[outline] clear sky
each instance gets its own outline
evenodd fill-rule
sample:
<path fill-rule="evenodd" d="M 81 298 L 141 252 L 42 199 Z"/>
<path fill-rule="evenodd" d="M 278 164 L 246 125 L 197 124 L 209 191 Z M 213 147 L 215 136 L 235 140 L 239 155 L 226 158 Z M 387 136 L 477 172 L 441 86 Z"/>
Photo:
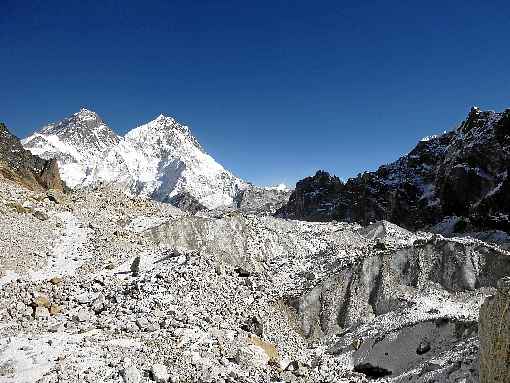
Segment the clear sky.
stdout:
<path fill-rule="evenodd" d="M 25 136 L 45 123 L 62 119 L 84 106 L 97 111 L 116 132 L 122 133 L 163 113 L 188 124 L 208 152 L 227 168 L 243 178 L 258 184 L 293 183 L 321 168 L 345 178 L 393 160 L 410 150 L 421 137 L 451 129 L 464 118 L 471 105 L 498 110 L 510 107 L 510 1 L 455 1 L 220 1 L 38 1 L 0 0 L 0 117 L 17 136 Z"/>

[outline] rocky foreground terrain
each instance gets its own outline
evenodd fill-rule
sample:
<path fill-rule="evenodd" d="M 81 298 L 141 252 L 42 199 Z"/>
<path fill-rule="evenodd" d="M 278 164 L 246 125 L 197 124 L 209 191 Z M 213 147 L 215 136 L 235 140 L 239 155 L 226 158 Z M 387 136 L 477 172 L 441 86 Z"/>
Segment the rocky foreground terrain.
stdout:
<path fill-rule="evenodd" d="M 413 233 L 384 221 L 366 227 L 340 222 L 319 223 L 295 221 L 232 211 L 214 214 L 199 211 L 192 215 L 167 204 L 131 197 L 112 187 L 85 188 L 65 194 L 25 189 L 16 183 L 0 177 L 0 382 L 366 382 L 375 380 L 397 382 L 479 382 L 479 307 L 488 295 L 494 294 L 499 279 L 510 274 L 510 253 L 497 245 L 470 238 L 451 238 L 425 233 Z"/>

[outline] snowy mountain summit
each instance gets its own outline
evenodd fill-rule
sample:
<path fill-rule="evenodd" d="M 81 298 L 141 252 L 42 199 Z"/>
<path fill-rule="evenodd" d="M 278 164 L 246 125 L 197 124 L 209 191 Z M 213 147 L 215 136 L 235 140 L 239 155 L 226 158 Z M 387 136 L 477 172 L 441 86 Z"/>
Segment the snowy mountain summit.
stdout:
<path fill-rule="evenodd" d="M 53 123 L 45 126 L 38 132 L 22 141 L 23 146 L 34 154 L 46 159 L 57 158 L 64 181 L 71 187 L 82 184 L 86 179 L 91 167 L 98 159 L 98 155 L 106 151 L 120 142 L 121 138 L 112 131 L 95 112 L 82 108 L 79 112 L 57 123 Z"/>
<path fill-rule="evenodd" d="M 78 112 L 57 123 L 48 125 L 22 141 L 25 148 L 44 158 L 57 158 L 61 171 L 63 180 L 71 187 L 91 185 L 101 182 L 121 185 L 129 194 L 153 198 L 160 201 L 171 202 L 182 200 L 183 196 L 207 208 L 215 208 L 232 204 L 236 195 L 247 187 L 246 183 L 226 170 L 204 151 L 188 127 L 177 122 L 174 118 L 161 115 L 155 119 L 130 131 L 124 136 L 117 135 L 95 112 L 83 108 Z"/>

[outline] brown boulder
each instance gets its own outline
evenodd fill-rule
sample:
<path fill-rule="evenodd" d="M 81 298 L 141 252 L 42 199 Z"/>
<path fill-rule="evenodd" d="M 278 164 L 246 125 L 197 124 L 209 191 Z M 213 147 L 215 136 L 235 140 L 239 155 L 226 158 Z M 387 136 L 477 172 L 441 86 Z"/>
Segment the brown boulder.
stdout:
<path fill-rule="evenodd" d="M 486 299 L 480 309 L 479 333 L 480 341 L 480 383 L 510 383 L 510 276 L 499 280 L 497 294 Z"/>
<path fill-rule="evenodd" d="M 53 189 L 62 192 L 66 189 L 65 185 L 60 177 L 57 161 L 53 159 L 51 160 L 46 160 L 34 155 L 29 151 L 24 149 L 18 138 L 10 133 L 4 124 L 0 122 L 0 176 L 15 182 L 31 190 L 41 192 L 49 189 Z"/>

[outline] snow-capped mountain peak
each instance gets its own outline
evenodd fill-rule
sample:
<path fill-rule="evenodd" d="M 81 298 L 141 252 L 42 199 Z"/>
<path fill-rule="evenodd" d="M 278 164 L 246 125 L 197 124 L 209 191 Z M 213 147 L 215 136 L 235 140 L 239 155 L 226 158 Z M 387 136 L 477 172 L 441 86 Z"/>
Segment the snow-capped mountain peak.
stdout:
<path fill-rule="evenodd" d="M 125 137 L 146 144 L 164 145 L 166 144 L 172 146 L 176 144 L 184 144 L 188 142 L 202 150 L 201 146 L 191 132 L 188 126 L 181 124 L 174 118 L 161 114 L 153 120 L 147 123 L 133 129 L 127 133 Z"/>
<path fill-rule="evenodd" d="M 24 147 L 44 158 L 57 158 L 62 174 L 62 178 L 72 187 L 100 182 L 115 183 L 121 185 L 129 194 L 150 197 L 158 200 L 171 202 L 183 195 L 189 196 L 205 207 L 212 208 L 232 204 L 236 195 L 248 185 L 225 169 L 204 151 L 188 126 L 181 124 L 174 118 L 161 114 L 151 121 L 135 128 L 122 137 L 118 135 L 93 111 L 83 108 L 80 111 L 57 123 L 48 125 L 23 141 Z"/>
<path fill-rule="evenodd" d="M 98 114 L 90 110 L 84 108 L 59 122 L 46 125 L 38 132 L 22 140 L 22 144 L 34 154 L 47 159 L 57 158 L 63 178 L 70 187 L 74 187 L 84 182 L 89 173 L 91 164 L 97 161 L 99 155 L 120 142 L 121 138 L 107 126 Z"/>
<path fill-rule="evenodd" d="M 45 126 L 41 131 L 41 133 L 50 134 L 61 134 L 75 130 L 87 130 L 104 131 L 111 135 L 115 135 L 113 131 L 107 126 L 99 115 L 95 112 L 85 108 L 81 108 L 80 111 L 75 113 L 69 117 L 57 123 Z"/>
<path fill-rule="evenodd" d="M 73 115 L 78 116 L 84 119 L 94 119 L 99 118 L 98 114 L 95 112 L 91 110 L 84 107 L 81 107 L 79 112 L 78 112 Z"/>
<path fill-rule="evenodd" d="M 160 114 L 157 118 L 152 121 L 156 121 L 171 120 L 173 122 L 176 120 L 171 116 L 167 116 L 164 114 Z"/>

